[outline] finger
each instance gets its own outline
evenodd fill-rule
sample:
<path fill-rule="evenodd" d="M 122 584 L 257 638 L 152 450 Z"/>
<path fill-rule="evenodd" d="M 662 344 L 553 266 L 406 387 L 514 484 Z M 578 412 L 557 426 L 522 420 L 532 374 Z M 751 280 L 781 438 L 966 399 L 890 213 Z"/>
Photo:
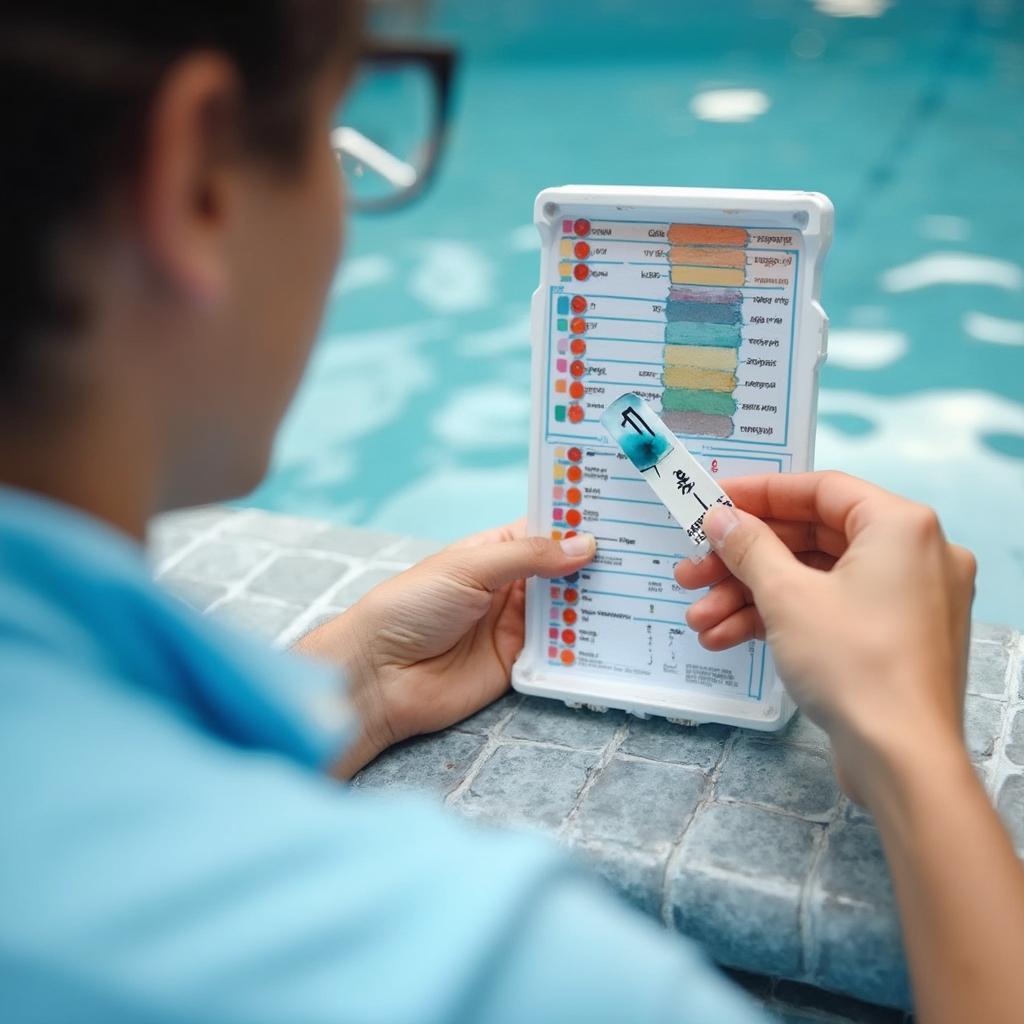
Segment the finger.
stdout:
<path fill-rule="evenodd" d="M 448 548 L 454 550 L 461 550 L 486 544 L 515 539 L 526 535 L 526 517 L 524 516 L 510 523 L 472 534 L 458 540 L 449 545 Z"/>
<path fill-rule="evenodd" d="M 831 570 L 838 560 L 833 556 L 823 552 L 818 551 L 796 552 L 797 559 L 806 566 L 813 569 L 826 572 Z"/>
<path fill-rule="evenodd" d="M 766 524 L 745 512 L 722 505 L 716 505 L 704 516 L 703 525 L 704 531 L 716 552 L 733 575 L 750 589 L 755 601 L 772 600 L 775 595 L 800 586 L 805 570 L 790 551 Z"/>
<path fill-rule="evenodd" d="M 516 580 L 535 576 L 553 578 L 572 574 L 591 561 L 596 551 L 596 540 L 591 534 L 581 533 L 573 537 L 557 541 L 541 537 L 526 537 L 442 552 L 437 558 L 447 558 L 449 571 L 464 575 L 472 586 L 492 592 Z"/>
<path fill-rule="evenodd" d="M 748 605 L 725 620 L 698 635 L 699 642 L 706 649 L 712 651 L 722 651 L 753 639 L 764 639 L 765 635 L 764 623 L 755 606 Z"/>
<path fill-rule="evenodd" d="M 820 551 L 837 558 L 842 555 L 848 545 L 845 536 L 838 531 L 819 522 L 806 522 L 775 520 L 764 520 L 767 524 L 793 553 Z M 699 589 L 717 584 L 729 575 L 729 571 L 719 557 L 713 553 L 697 564 L 686 560 L 675 565 L 675 580 L 686 589 Z"/>
<path fill-rule="evenodd" d="M 715 586 L 703 597 L 692 605 L 687 612 L 686 621 L 690 628 L 700 633 L 719 623 L 752 602 L 749 592 L 745 586 L 732 576 Z"/>
<path fill-rule="evenodd" d="M 713 585 L 731 575 L 728 569 L 716 553 L 712 552 L 697 564 L 686 559 L 677 563 L 674 569 L 674 577 L 681 587 L 693 590 Z"/>
<path fill-rule="evenodd" d="M 766 519 L 764 521 L 787 547 L 795 553 L 820 551 L 837 558 L 843 554 L 848 546 L 846 536 L 841 532 L 821 522 L 811 521 L 804 522 L 788 520 Z"/>
<path fill-rule="evenodd" d="M 880 504 L 891 502 L 901 503 L 905 500 L 863 480 L 834 471 L 792 474 L 766 474 L 722 480 L 720 484 L 737 506 L 762 519 L 814 522 L 819 521 L 845 535 L 847 519 L 855 508 L 865 502 Z"/>

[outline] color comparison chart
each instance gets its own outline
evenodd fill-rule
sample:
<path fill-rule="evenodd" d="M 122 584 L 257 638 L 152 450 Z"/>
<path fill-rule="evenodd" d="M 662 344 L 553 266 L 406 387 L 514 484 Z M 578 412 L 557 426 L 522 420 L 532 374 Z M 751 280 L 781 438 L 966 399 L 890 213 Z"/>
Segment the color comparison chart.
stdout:
<path fill-rule="evenodd" d="M 682 555 L 678 526 L 601 426 L 603 409 L 627 390 L 645 398 L 714 478 L 790 469 L 792 457 L 788 442 L 796 299 L 802 242 L 799 230 L 575 217 L 560 220 L 552 278 L 545 282 L 547 313 L 541 471 L 546 479 L 543 502 L 552 537 L 560 538 L 585 529 L 598 537 L 598 556 L 587 570 L 546 585 L 547 665 L 562 672 L 594 671 L 654 685 L 758 701 L 773 671 L 763 644 L 754 643 L 714 656 L 701 648 L 683 620 L 694 596 L 674 583 L 673 568 Z"/>

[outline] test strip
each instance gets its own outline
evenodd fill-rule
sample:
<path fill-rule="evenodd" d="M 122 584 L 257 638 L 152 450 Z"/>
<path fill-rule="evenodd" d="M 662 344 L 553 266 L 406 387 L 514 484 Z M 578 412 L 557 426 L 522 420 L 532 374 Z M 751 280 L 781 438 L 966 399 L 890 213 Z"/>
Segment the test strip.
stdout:
<path fill-rule="evenodd" d="M 692 562 L 699 562 L 711 552 L 703 528 L 703 517 L 713 504 L 733 505 L 728 497 L 663 422 L 644 399 L 629 391 L 607 407 L 602 417 L 602 424 L 686 533 L 685 554 Z"/>

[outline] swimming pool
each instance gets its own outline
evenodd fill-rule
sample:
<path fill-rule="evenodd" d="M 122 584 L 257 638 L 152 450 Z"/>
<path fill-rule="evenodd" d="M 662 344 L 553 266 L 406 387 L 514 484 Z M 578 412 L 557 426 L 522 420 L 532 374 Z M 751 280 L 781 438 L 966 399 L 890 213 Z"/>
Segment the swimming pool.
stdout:
<path fill-rule="evenodd" d="M 280 439 L 271 476 L 250 500 L 264 507 L 447 539 L 517 516 L 525 507 L 529 391 L 528 305 L 538 272 L 537 240 L 530 222 L 533 196 L 544 186 L 568 183 L 651 184 L 814 189 L 828 193 L 836 205 L 836 237 L 825 270 L 824 302 L 832 323 L 829 360 L 822 377 L 816 464 L 847 470 L 939 507 L 950 536 L 974 549 L 981 561 L 976 616 L 1024 627 L 1024 544 L 1017 525 L 1024 511 L 1024 84 L 1024 10 L 1010 0 L 813 0 L 731 0 L 697 10 L 679 3 L 626 4 L 625 0 L 526 0 L 500 5 L 451 0 L 429 15 L 429 32 L 455 41 L 464 52 L 452 136 L 435 188 L 415 205 L 387 217 L 355 219 L 313 363 Z"/>

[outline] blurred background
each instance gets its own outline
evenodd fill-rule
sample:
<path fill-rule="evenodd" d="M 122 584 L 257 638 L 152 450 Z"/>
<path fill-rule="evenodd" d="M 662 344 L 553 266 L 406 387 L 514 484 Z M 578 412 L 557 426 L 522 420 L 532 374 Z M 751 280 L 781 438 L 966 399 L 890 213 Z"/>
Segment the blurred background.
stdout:
<path fill-rule="evenodd" d="M 541 187 L 573 183 L 810 189 L 827 193 L 836 205 L 836 238 L 825 266 L 823 302 L 833 325 L 820 402 L 816 465 L 844 469 L 939 507 L 950 536 L 974 549 L 981 563 L 976 617 L 1024 627 L 1024 6 L 1015 0 L 719 0 L 714 4 L 618 0 L 395 0 L 373 4 L 375 25 L 384 37 L 444 41 L 458 50 L 448 133 L 436 177 L 420 197 L 392 212 L 355 215 L 314 359 L 278 444 L 272 474 L 248 502 L 272 509 L 445 540 L 514 518 L 525 510 L 529 403 L 528 305 L 540 269 L 531 202 Z M 427 69 L 384 65 L 369 71 L 343 117 L 400 156 L 423 146 L 433 103 Z M 384 195 L 358 167 L 352 190 L 372 204 Z M 396 189 L 415 160 L 382 169 Z"/>

